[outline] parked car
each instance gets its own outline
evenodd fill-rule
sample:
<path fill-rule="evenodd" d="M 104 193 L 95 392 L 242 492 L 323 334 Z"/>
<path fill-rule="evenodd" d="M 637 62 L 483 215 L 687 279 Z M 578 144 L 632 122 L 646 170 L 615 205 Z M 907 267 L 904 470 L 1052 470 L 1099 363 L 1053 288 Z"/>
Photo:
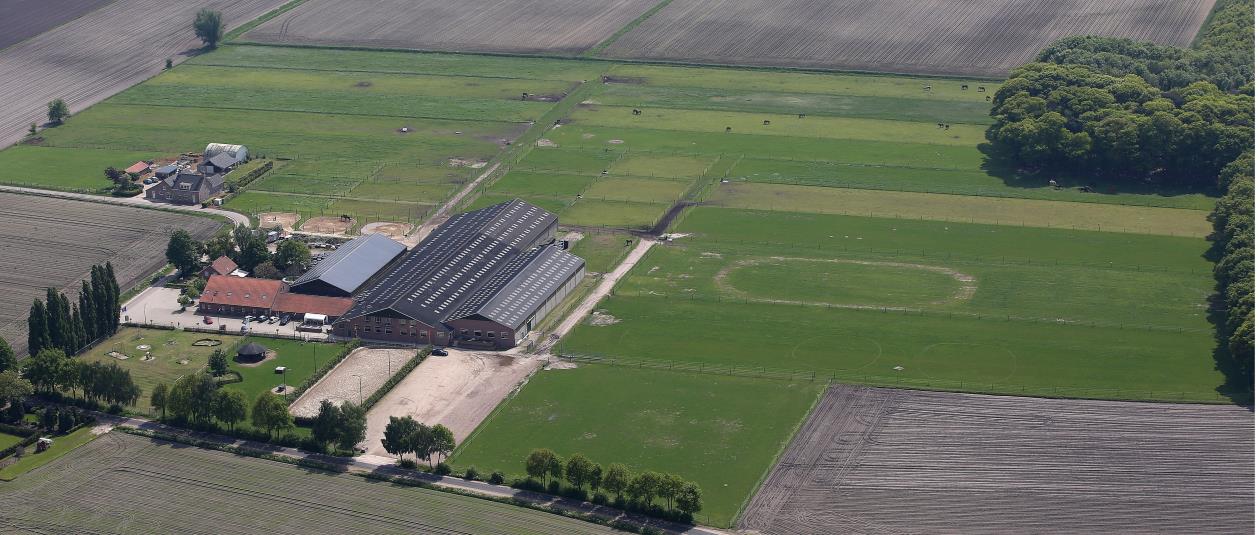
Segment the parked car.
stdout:
<path fill-rule="evenodd" d="M 448 356 L 449 354 L 445 349 L 439 348 L 434 348 L 431 352 L 431 356 Z"/>
<path fill-rule="evenodd" d="M 208 316 L 204 316 L 203 319 L 203 323 L 208 324 L 206 325 L 213 324 L 213 320 L 212 318 Z"/>
<path fill-rule="evenodd" d="M 246 315 L 243 320 L 246 324 L 253 320 L 255 316 L 250 315 Z"/>
<path fill-rule="evenodd" d="M 290 314 L 283 314 L 282 316 L 281 314 L 279 321 L 279 325 L 285 325 L 291 321 L 292 319 L 292 315 Z"/>
<path fill-rule="evenodd" d="M 279 317 L 277 316 L 272 316 L 268 318 L 267 323 L 271 324 L 275 324 L 279 321 Z"/>

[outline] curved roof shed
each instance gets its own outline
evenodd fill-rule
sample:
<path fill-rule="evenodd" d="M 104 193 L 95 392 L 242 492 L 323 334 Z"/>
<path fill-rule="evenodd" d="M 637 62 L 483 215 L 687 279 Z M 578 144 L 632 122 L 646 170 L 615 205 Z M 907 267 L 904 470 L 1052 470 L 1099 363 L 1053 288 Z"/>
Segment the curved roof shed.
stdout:
<path fill-rule="evenodd" d="M 248 157 L 248 152 L 246 147 L 242 145 L 237 145 L 217 143 L 209 143 L 206 147 L 204 153 L 204 158 L 209 159 L 220 154 L 226 154 L 239 163 L 245 161 Z"/>

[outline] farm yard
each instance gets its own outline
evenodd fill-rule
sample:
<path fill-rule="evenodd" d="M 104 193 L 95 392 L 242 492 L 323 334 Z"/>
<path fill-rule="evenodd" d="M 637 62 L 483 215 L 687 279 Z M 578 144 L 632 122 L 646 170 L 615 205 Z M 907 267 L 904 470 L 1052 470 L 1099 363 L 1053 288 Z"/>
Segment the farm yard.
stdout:
<path fill-rule="evenodd" d="M 20 355 L 26 349 L 26 315 L 34 299 L 44 297 L 46 287 L 61 289 L 74 299 L 78 292 L 80 281 L 88 276 L 92 265 L 112 262 L 119 285 L 125 290 L 139 283 L 166 264 L 163 249 L 152 244 L 165 242 L 169 234 L 177 229 L 185 229 L 198 239 L 206 239 L 223 225 L 219 221 L 204 217 L 146 209 L 10 193 L 0 194 L 0 274 L 0 286 L 4 291 L 0 303 L 0 333 Z"/>
<path fill-rule="evenodd" d="M 531 534 L 577 534 L 612 533 L 612 529 L 553 514 L 480 499 L 376 481 L 211 450 L 184 447 L 114 431 L 49 464 L 28 473 L 6 485 L 0 496 L 0 517 L 5 525 L 20 530 L 47 530 L 52 526 L 71 533 L 93 530 L 115 533 L 195 533 L 210 525 L 216 533 L 256 533 L 261 530 L 279 534 L 438 533 Z M 48 510 L 47 503 L 58 503 L 55 511 Z"/>
<path fill-rule="evenodd" d="M 564 457 L 579 452 L 599 463 L 626 463 L 632 471 L 651 470 L 675 473 L 698 483 L 704 492 L 704 509 L 697 520 L 707 525 L 731 526 L 738 511 L 821 392 L 820 383 L 798 383 L 594 365 L 566 369 L 547 369 L 536 374 L 523 389 L 493 414 L 453 455 L 450 463 L 460 469 L 471 465 L 524 475 L 524 457 L 534 448 L 547 447 Z"/>
<path fill-rule="evenodd" d="M 0 17 L 0 40 L 26 39 L 6 48 L 0 43 L 0 72 L 23 74 L 19 76 L 6 76 L 0 89 L 0 144 L 3 148 L 20 140 L 31 122 L 45 122 L 46 103 L 58 98 L 64 99 L 72 112 L 78 112 L 161 71 L 165 58 L 179 62 L 194 54 L 200 44 L 191 31 L 159 32 L 140 38 L 120 28 L 186 28 L 199 8 L 209 8 L 222 11 L 224 23 L 230 28 L 257 17 L 283 4 L 283 0 L 212 0 L 194 5 L 156 0 L 116 0 L 109 3 L 92 0 L 69 2 L 16 2 L 17 6 L 27 6 L 21 17 Z M 15 24 L 23 28 L 14 38 L 8 30 Z M 5 176 L 7 182 L 35 179 Z M 74 7 L 57 7 L 74 3 Z"/>
<path fill-rule="evenodd" d="M 1188 46 L 1214 4 L 1210 0 L 1179 2 L 1168 0 L 1148 0 L 1052 2 L 1045 0 L 990 0 L 982 2 L 915 2 L 908 0 L 872 4 L 855 1 L 792 0 L 788 1 L 698 0 L 672 2 L 618 39 L 603 52 L 606 57 L 675 61 L 679 62 L 817 68 L 927 74 L 1002 77 L 1013 68 L 1032 59 L 1044 47 L 1060 37 L 1085 34 L 1121 37 Z"/>
<path fill-rule="evenodd" d="M 597 45 L 657 4 L 659 0 L 618 0 L 592 3 L 579 0 L 529 0 L 525 1 L 471 0 L 455 5 L 438 0 L 410 1 L 399 0 L 377 1 L 309 0 L 302 5 L 253 29 L 244 35 L 243 40 L 290 45 L 349 46 L 473 52 L 579 54 Z"/>
<path fill-rule="evenodd" d="M 1254 524 L 1254 462 L 1254 415 L 1247 408 L 1005 397 L 838 386 L 831 387 L 742 515 L 738 527 L 768 534 L 902 532 L 1081 532 L 1088 531 L 1233 533 L 1249 531 Z"/>

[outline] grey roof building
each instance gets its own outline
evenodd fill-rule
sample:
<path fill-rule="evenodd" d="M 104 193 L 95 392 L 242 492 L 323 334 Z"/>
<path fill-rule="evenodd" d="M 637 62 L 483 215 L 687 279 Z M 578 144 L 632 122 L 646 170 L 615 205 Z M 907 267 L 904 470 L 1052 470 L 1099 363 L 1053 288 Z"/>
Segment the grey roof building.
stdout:
<path fill-rule="evenodd" d="M 290 285 L 290 292 L 332 296 L 351 296 L 366 282 L 406 250 L 404 245 L 380 234 L 368 234 L 354 239 L 342 245 L 335 251 L 323 257 L 308 271 Z"/>
<path fill-rule="evenodd" d="M 205 202 L 222 192 L 224 183 L 224 176 L 215 174 L 205 175 L 200 173 L 181 172 L 160 181 L 145 192 L 146 198 L 151 200 L 169 202 L 177 204 L 197 204 Z"/>
<path fill-rule="evenodd" d="M 454 216 L 370 283 L 356 299 L 356 304 L 334 327 L 338 335 L 423 343 L 511 347 L 532 329 L 534 321 L 542 317 L 577 284 L 584 272 L 584 261 L 551 245 L 559 221 L 555 215 L 518 199 Z"/>

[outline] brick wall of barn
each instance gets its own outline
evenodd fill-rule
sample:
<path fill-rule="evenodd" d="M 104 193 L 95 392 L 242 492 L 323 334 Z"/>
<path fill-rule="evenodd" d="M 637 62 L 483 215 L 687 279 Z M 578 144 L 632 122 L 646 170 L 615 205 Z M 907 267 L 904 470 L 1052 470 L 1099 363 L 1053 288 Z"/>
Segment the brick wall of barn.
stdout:
<path fill-rule="evenodd" d="M 419 321 L 388 314 L 374 314 L 347 320 L 337 321 L 333 326 L 334 335 L 405 344 L 432 345 L 446 345 L 450 342 L 445 327 L 436 328 Z"/>

